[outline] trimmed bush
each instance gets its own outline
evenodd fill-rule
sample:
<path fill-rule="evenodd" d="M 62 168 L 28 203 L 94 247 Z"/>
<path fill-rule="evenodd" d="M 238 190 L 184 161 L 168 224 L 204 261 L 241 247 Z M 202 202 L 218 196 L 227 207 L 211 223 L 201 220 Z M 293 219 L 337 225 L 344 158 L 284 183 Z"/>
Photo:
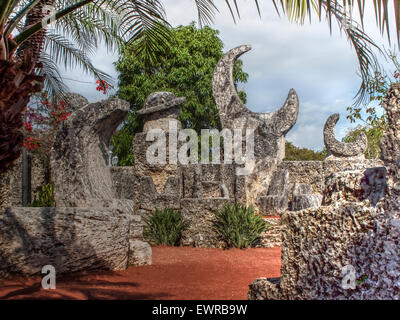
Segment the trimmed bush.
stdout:
<path fill-rule="evenodd" d="M 170 209 L 166 209 L 162 210 L 156 210 L 155 213 L 145 220 L 145 225 L 143 230 L 143 234 L 147 241 L 154 245 L 165 245 L 172 246 L 179 245 L 182 233 L 187 227 L 187 224 L 183 221 L 182 217 L 181 212 L 176 210 Z"/>
<path fill-rule="evenodd" d="M 48 183 L 48 184 L 42 186 L 40 191 L 34 196 L 34 200 L 27 206 L 34 207 L 55 207 L 54 190 L 53 184 L 52 183 Z"/>
<path fill-rule="evenodd" d="M 256 245 L 259 242 L 261 233 L 267 230 L 268 226 L 267 222 L 263 218 L 262 216 L 255 213 L 253 206 L 247 208 L 244 204 L 236 203 L 234 204 L 226 204 L 223 209 L 222 209 L 216 213 L 216 220 L 214 224 L 214 227 L 218 234 L 222 236 L 228 247 L 245 248 Z"/>

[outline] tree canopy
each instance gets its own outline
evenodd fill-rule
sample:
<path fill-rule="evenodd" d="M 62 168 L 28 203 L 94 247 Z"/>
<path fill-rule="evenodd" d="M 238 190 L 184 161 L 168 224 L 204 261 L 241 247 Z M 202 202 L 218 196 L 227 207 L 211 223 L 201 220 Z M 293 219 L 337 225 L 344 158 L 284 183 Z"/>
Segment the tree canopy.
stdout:
<path fill-rule="evenodd" d="M 285 147 L 285 157 L 284 161 L 322 161 L 325 159 L 326 155 L 326 149 L 325 149 L 321 151 L 316 151 L 306 148 L 300 148 L 296 146 L 294 146 L 292 142 L 287 141 Z"/>

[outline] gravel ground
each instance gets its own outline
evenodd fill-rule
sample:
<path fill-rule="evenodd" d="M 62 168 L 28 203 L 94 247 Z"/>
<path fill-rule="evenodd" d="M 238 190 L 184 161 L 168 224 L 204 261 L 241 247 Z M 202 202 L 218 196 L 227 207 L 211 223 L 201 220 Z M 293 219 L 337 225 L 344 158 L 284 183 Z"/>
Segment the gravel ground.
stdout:
<path fill-rule="evenodd" d="M 184 300 L 199 299 L 205 300 L 210 299 L 228 300 L 233 299 L 247 299 L 248 284 L 258 277 L 280 277 L 281 252 L 280 248 L 255 248 L 243 250 L 235 249 L 226 250 L 185 247 L 153 247 L 153 266 L 133 267 L 123 271 L 92 271 L 77 273 L 57 278 L 56 290 L 45 290 L 41 288 L 41 278 L 37 277 L 0 280 L 0 299 L 159 299 L 163 300 L 172 299 Z"/>

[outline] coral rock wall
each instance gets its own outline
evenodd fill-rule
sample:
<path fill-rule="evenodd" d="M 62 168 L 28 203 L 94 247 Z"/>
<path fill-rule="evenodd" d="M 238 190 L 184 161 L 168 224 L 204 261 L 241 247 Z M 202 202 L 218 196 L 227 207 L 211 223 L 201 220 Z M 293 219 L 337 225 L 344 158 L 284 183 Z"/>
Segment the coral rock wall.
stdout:
<path fill-rule="evenodd" d="M 400 175 L 400 92 L 398 86 L 393 86 L 389 92 L 384 104 L 388 117 L 388 128 L 381 141 L 382 159 L 385 167 L 360 168 L 358 163 L 355 167 L 339 161 L 328 163 L 334 173 L 328 177 L 324 192 L 325 206 L 315 209 L 310 209 L 297 212 L 287 212 L 282 215 L 283 231 L 281 278 L 277 281 L 263 278 L 255 280 L 250 286 L 249 299 L 400 299 L 400 191 L 399 187 Z"/>

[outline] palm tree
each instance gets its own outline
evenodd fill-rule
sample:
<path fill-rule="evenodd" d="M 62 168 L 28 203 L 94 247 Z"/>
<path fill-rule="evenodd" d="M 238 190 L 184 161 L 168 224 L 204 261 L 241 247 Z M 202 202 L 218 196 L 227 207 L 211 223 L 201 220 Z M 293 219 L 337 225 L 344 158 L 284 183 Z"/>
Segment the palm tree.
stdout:
<path fill-rule="evenodd" d="M 86 0 L 82 1 L 66 0 L 2 0 L 0 7 L 0 165 L 0 172 L 4 171 L 20 156 L 23 138 L 21 130 L 23 123 L 21 116 L 29 101 L 31 95 L 42 90 L 43 83 L 50 92 L 56 93 L 65 89 L 57 71 L 56 64 L 62 62 L 71 66 L 77 64 L 101 79 L 106 79 L 107 75 L 93 67 L 85 52 L 95 49 L 100 39 L 105 40 L 106 44 L 111 47 L 125 39 L 138 43 L 137 48 L 146 52 L 150 58 L 154 55 L 155 49 L 166 44 L 169 40 L 169 31 L 165 22 L 163 9 L 158 1 Z M 56 23 L 55 29 L 56 33 L 49 32 L 42 26 L 42 20 L 46 15 L 43 9 L 47 5 L 55 6 L 58 10 L 55 15 Z M 16 37 L 11 37 L 14 30 L 20 31 Z M 73 45 L 67 37 L 72 38 L 77 46 Z"/>
<path fill-rule="evenodd" d="M 1 0 L 0 7 L 0 174 L 20 156 L 23 137 L 20 129 L 23 124 L 21 115 L 33 93 L 40 91 L 45 83 L 55 93 L 64 89 L 55 65 L 63 60 L 65 64 L 79 64 L 99 78 L 106 78 L 105 74 L 93 67 L 82 48 L 90 49 L 96 47 L 96 37 L 101 36 L 111 45 L 127 40 L 135 41 L 137 50 L 145 52 L 150 59 L 156 58 L 156 53 L 171 40 L 161 1 L 157 0 Z M 367 84 L 378 66 L 374 48 L 379 50 L 369 37 L 362 31 L 362 27 L 355 25 L 351 28 L 346 27 L 345 7 L 353 8 L 356 2 L 363 22 L 364 18 L 365 0 L 272 0 L 278 13 L 281 11 L 293 20 L 302 23 L 316 12 L 321 19 L 323 10 L 330 24 L 333 18 L 337 21 L 355 49 L 359 62 L 361 75 L 363 80 L 359 93 L 360 101 L 364 100 L 367 92 Z M 194 0 L 198 10 L 200 24 L 211 23 L 217 10 L 214 0 Z M 387 0 L 373 0 L 377 23 L 383 33 L 385 28 L 389 37 L 388 16 L 389 4 Z M 47 5 L 52 5 L 58 8 L 54 16 L 59 33 L 49 33 L 41 23 L 46 14 L 42 9 Z M 237 0 L 225 0 L 234 20 L 240 16 Z M 399 1 L 393 1 L 398 38 L 400 28 Z M 73 38 L 79 47 L 74 47 L 64 33 Z M 15 38 L 10 35 L 16 29 L 20 30 Z M 91 19 L 97 17 L 98 26 L 94 26 Z M 259 2 L 255 0 L 255 4 L 260 15 Z M 111 18 L 110 12 L 115 14 L 115 19 Z M 85 43 L 91 45 L 85 48 Z"/>

